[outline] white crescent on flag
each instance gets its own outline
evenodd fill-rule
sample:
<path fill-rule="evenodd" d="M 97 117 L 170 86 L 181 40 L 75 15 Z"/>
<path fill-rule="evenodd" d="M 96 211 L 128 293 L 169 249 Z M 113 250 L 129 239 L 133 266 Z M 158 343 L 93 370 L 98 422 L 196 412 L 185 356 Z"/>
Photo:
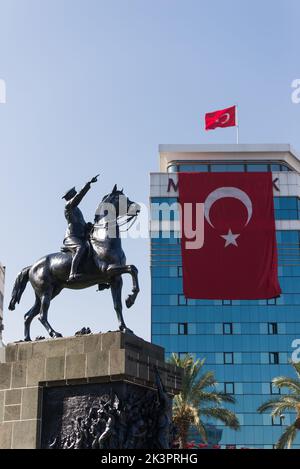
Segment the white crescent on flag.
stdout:
<path fill-rule="evenodd" d="M 223 125 L 227 123 L 230 119 L 230 114 L 228 113 L 223 114 L 219 119 L 219 122 Z M 224 120 L 220 120 L 224 118 L 225 118 Z"/>
<path fill-rule="evenodd" d="M 250 221 L 252 217 L 253 209 L 251 200 L 247 194 L 243 191 L 235 187 L 222 187 L 215 190 L 208 195 L 204 203 L 204 214 L 206 219 L 210 226 L 214 228 L 214 226 L 211 221 L 210 216 L 210 210 L 216 201 L 225 198 L 231 197 L 239 200 L 243 203 L 247 210 L 248 216 L 245 225 L 246 227 Z"/>

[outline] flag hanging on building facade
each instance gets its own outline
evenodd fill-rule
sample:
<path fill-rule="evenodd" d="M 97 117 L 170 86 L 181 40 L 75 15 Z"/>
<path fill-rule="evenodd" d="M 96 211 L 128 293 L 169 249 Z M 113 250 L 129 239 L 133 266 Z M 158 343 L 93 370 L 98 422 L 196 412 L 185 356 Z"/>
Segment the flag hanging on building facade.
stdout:
<path fill-rule="evenodd" d="M 218 110 L 210 113 L 205 114 L 205 130 L 211 130 L 219 127 L 223 128 L 237 126 L 236 107 L 237 106 L 233 106 L 222 110 Z"/>
<path fill-rule="evenodd" d="M 278 280 L 277 265 L 277 251 L 274 214 L 272 173 L 179 173 L 179 199 L 182 210 L 181 224 L 182 236 L 183 287 L 185 296 L 192 299 L 227 299 L 231 300 L 248 299 L 265 299 L 277 297 L 281 292 Z M 185 232 L 185 225 L 196 226 L 196 203 L 204 203 L 204 241 L 202 247 L 195 249 L 188 248 L 191 240 Z M 186 210 L 189 204 L 192 210 Z M 191 220 L 187 220 L 187 216 L 191 216 Z"/>

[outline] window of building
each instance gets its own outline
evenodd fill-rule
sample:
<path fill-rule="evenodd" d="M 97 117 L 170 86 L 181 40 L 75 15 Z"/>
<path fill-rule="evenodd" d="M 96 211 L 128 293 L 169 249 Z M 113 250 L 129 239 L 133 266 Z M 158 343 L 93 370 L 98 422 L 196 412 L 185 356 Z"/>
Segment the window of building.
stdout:
<path fill-rule="evenodd" d="M 178 304 L 178 295 L 172 294 L 170 296 L 169 294 L 168 304 L 171 306 L 177 306 Z M 164 304 L 163 300 L 163 296 L 166 296 L 164 295 L 153 295 L 153 304 L 158 305 Z M 154 299 L 156 296 L 156 302 L 154 303 L 155 300 Z"/>
<path fill-rule="evenodd" d="M 291 196 L 284 196 L 282 197 L 274 197 L 275 218 L 278 220 L 288 220 L 292 219 L 296 220 L 299 219 L 299 200 L 297 197 Z"/>
<path fill-rule="evenodd" d="M 178 305 L 183 306 L 187 305 L 187 299 L 184 295 L 180 294 L 178 296 Z"/>
<path fill-rule="evenodd" d="M 207 164 L 195 163 L 197 164 L 190 163 L 192 164 L 180 164 L 179 169 L 180 172 L 208 172 L 209 170 L 209 165 Z"/>
<path fill-rule="evenodd" d="M 281 394 L 281 392 L 280 388 L 277 387 L 272 384 L 274 383 L 270 383 L 270 394 L 274 395 L 279 394 Z"/>
<path fill-rule="evenodd" d="M 230 164 L 211 164 L 210 167 L 211 172 L 244 172 L 245 170 L 245 166 L 242 164 L 232 164 L 228 163 Z"/>
<path fill-rule="evenodd" d="M 269 363 L 272 364 L 279 364 L 279 353 L 277 352 L 270 352 L 269 355 Z"/>
<path fill-rule="evenodd" d="M 270 298 L 272 299 L 267 299 L 267 305 L 276 305 L 277 303 L 277 299 L 275 298 Z"/>
<path fill-rule="evenodd" d="M 286 171 L 290 171 L 290 168 L 282 164 L 271 164 L 270 167 L 271 171 L 276 172 Z"/>
<path fill-rule="evenodd" d="M 169 267 L 169 277 L 176 277 L 178 276 L 178 272 L 176 267 Z M 166 275 L 157 275 L 157 277 L 163 277 Z M 161 267 L 159 268 L 156 267 L 157 270 L 162 269 Z"/>
<path fill-rule="evenodd" d="M 282 244 L 297 245 L 295 246 L 291 246 L 294 247 L 299 247 L 300 240 L 299 239 L 299 231 L 293 230 L 283 231 L 285 230 L 276 230 L 276 236 L 277 242 L 280 246 Z"/>
<path fill-rule="evenodd" d="M 178 323 L 178 334 L 181 335 L 187 335 L 188 333 L 188 323 Z"/>
<path fill-rule="evenodd" d="M 224 364 L 233 364 L 234 362 L 234 354 L 231 352 L 224 352 L 223 356 L 224 360 Z"/>
<path fill-rule="evenodd" d="M 183 275 L 182 266 L 178 266 L 177 269 L 177 273 L 178 277 L 182 277 Z"/>
<path fill-rule="evenodd" d="M 232 382 L 225 382 L 224 385 L 224 390 L 225 394 L 233 394 L 231 395 L 235 394 L 234 383 Z"/>
<path fill-rule="evenodd" d="M 197 333 L 197 324 L 195 323 L 188 323 L 188 334 L 192 334 L 193 335 Z"/>
<path fill-rule="evenodd" d="M 278 333 L 278 325 L 279 324 L 271 322 L 273 323 L 268 323 L 268 334 L 271 335 L 277 335 Z"/>
<path fill-rule="evenodd" d="M 267 172 L 269 169 L 268 164 L 247 164 L 247 172 Z"/>
<path fill-rule="evenodd" d="M 232 300 L 222 300 L 222 304 L 226 306 L 232 305 Z"/>
<path fill-rule="evenodd" d="M 186 323 L 172 323 L 169 325 L 170 329 L 170 335 L 181 335 L 196 334 L 196 323 L 190 323 L 184 322 Z"/>
<path fill-rule="evenodd" d="M 231 323 L 223 323 L 223 334 L 226 335 L 232 335 L 233 333 L 233 324 Z"/>
<path fill-rule="evenodd" d="M 275 426 L 282 426 L 284 421 L 284 417 L 285 418 L 282 414 L 281 416 L 275 416 L 277 417 L 273 416 L 272 419 L 272 425 Z"/>

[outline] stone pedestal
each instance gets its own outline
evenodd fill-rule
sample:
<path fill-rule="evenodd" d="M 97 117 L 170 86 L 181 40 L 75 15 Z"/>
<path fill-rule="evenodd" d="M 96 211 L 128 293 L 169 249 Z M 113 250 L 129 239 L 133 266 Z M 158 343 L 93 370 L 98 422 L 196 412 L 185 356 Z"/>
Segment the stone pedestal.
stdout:
<path fill-rule="evenodd" d="M 51 396 L 55 395 L 58 400 L 68 399 L 80 408 L 85 402 L 93 403 L 97 394 L 106 392 L 106 396 L 113 392 L 124 396 L 126 386 L 131 386 L 139 397 L 150 390 L 156 393 L 155 374 L 154 369 L 156 365 L 166 390 L 171 394 L 177 394 L 181 390 L 182 370 L 164 362 L 164 349 L 135 336 L 118 332 L 46 340 L 26 343 L 14 343 L 6 346 L 5 363 L 0 363 L 0 449 L 39 448 L 46 445 L 48 427 L 50 432 L 62 425 L 62 417 L 55 416 L 51 410 Z M 58 407 L 63 408 L 62 404 L 58 402 Z M 82 401 L 82 395 L 88 396 Z M 49 434 L 49 438 L 55 436 Z"/>
<path fill-rule="evenodd" d="M 0 338 L 0 363 L 4 362 L 5 360 L 5 347 L 2 341 L 1 340 Z"/>

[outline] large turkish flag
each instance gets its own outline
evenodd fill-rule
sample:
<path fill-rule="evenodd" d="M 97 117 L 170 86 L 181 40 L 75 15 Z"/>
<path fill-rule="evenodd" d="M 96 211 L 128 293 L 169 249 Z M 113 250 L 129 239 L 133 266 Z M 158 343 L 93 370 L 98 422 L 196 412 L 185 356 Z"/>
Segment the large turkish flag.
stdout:
<path fill-rule="evenodd" d="M 266 299 L 279 296 L 281 292 L 278 280 L 277 267 L 277 251 L 274 215 L 272 173 L 179 173 L 179 198 L 182 210 L 181 224 L 182 238 L 183 285 L 185 297 L 195 299 Z M 196 227 L 196 203 L 204 203 L 204 242 L 202 247 L 195 249 L 189 248 L 190 234 L 186 234 L 186 226 Z M 187 219 L 192 212 L 191 220 Z M 192 206 L 192 211 L 187 208 Z"/>

